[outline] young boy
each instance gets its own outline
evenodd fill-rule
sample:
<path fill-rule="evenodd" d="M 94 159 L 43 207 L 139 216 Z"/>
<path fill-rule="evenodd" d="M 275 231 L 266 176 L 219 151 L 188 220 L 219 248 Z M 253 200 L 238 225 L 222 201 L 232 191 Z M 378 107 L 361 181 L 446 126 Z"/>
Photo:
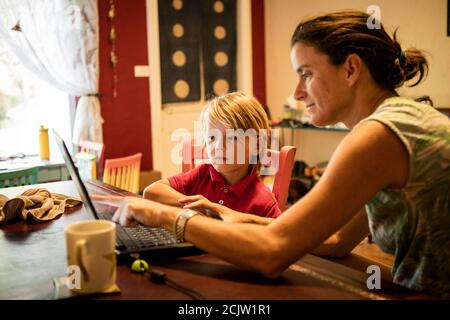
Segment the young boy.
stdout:
<path fill-rule="evenodd" d="M 274 196 L 259 178 L 260 158 L 265 153 L 268 134 L 270 129 L 267 116 L 263 108 L 255 98 L 239 92 L 234 92 L 216 98 L 209 102 L 201 114 L 201 122 L 208 158 L 211 164 L 202 164 L 191 170 L 156 182 L 147 187 L 144 191 L 145 198 L 172 205 L 193 209 L 202 210 L 206 213 L 212 211 L 219 214 L 223 219 L 233 221 L 232 217 L 235 211 L 250 213 L 246 219 L 250 222 L 265 224 L 269 223 L 271 219 L 264 219 L 260 218 L 275 218 L 281 214 L 278 204 Z"/>

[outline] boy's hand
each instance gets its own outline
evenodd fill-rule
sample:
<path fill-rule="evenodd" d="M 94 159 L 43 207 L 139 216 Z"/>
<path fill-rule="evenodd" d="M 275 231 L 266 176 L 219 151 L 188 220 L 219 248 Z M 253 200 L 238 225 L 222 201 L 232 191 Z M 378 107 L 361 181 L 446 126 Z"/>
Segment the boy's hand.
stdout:
<path fill-rule="evenodd" d="M 194 195 L 192 196 L 188 196 L 178 199 L 179 203 L 183 205 L 184 203 L 184 208 L 194 209 L 202 212 L 207 216 L 225 221 L 226 222 L 255 223 L 260 224 L 269 224 L 270 219 L 257 216 L 251 214 L 238 212 L 231 209 L 225 206 L 210 201 L 202 195 Z"/>
<path fill-rule="evenodd" d="M 192 196 L 186 196 L 179 199 L 178 198 L 178 202 L 182 205 L 183 205 L 183 208 L 190 209 L 194 209 L 203 213 L 206 215 L 210 215 L 208 213 L 209 211 L 213 211 L 214 213 L 218 213 L 219 207 L 217 207 L 221 205 L 214 203 L 210 201 L 205 197 L 201 195 L 194 195 Z"/>

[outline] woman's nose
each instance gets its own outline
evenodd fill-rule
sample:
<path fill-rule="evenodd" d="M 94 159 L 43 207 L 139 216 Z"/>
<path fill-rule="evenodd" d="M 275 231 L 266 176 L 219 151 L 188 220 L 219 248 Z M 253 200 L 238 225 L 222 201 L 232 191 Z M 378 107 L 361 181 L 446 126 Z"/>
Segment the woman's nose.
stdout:
<path fill-rule="evenodd" d="M 304 85 L 300 80 L 297 84 L 297 85 L 294 92 L 294 98 L 297 100 L 301 101 L 305 99 L 307 95 L 306 91 L 304 87 Z"/>

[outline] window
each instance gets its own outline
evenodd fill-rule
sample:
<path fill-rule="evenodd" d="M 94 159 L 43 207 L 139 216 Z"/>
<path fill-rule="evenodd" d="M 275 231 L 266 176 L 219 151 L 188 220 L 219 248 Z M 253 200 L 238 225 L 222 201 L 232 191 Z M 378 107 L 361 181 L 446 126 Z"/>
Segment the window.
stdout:
<path fill-rule="evenodd" d="M 37 77 L 25 68 L 9 49 L 5 43 L 0 42 L 0 156 L 7 156 L 19 153 L 30 155 L 39 154 L 39 126 L 43 125 L 48 128 L 53 128 L 67 141 L 71 141 L 71 125 L 72 121 L 71 110 L 71 96 L 53 87 Z M 50 134 L 50 159 L 61 159 L 57 147 Z"/>

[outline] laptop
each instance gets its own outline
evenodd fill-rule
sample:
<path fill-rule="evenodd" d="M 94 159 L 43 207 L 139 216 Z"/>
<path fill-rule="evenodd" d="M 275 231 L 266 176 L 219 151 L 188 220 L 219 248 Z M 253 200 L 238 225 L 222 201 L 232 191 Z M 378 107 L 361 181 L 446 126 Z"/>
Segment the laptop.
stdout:
<path fill-rule="evenodd" d="M 140 225 L 136 227 L 123 227 L 117 224 L 116 227 L 116 254 L 118 263 L 128 263 L 133 260 L 138 256 L 144 259 L 152 259 L 173 258 L 183 256 L 194 255 L 203 253 L 202 251 L 191 244 L 186 242 L 179 242 L 172 233 L 162 228 L 153 228 Z M 69 153 L 65 143 L 55 130 L 52 131 L 61 152 L 70 175 L 75 184 L 87 212 L 91 214 L 94 219 L 111 220 L 114 212 L 118 208 L 114 206 L 102 206 L 97 210 L 93 203 L 74 163 Z"/>

